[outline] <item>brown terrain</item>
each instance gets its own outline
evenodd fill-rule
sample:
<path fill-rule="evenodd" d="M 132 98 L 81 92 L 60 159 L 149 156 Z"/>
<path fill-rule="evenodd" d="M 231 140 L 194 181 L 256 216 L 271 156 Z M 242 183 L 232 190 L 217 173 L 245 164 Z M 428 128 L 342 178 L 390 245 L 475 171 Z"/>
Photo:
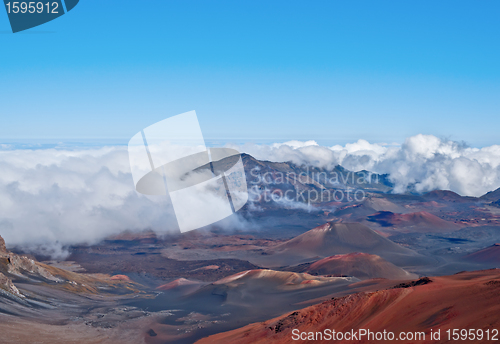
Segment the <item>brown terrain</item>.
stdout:
<path fill-rule="evenodd" d="M 295 271 L 306 272 L 313 275 L 351 276 L 361 279 L 382 278 L 397 280 L 400 279 L 414 279 L 418 277 L 416 274 L 410 273 L 401 268 L 396 266 L 377 255 L 373 255 L 365 253 L 349 253 L 351 254 L 337 255 L 319 260 L 311 264 L 305 264 L 297 267 Z"/>
<path fill-rule="evenodd" d="M 500 264 L 500 243 L 496 243 L 491 246 L 473 253 L 466 256 L 465 259 L 481 263 L 490 263 L 498 265 Z"/>
<path fill-rule="evenodd" d="M 395 333 L 423 331 L 426 335 L 426 340 L 418 341 L 424 343 L 442 343 L 447 342 L 445 331 L 449 329 L 499 329 L 500 322 L 500 269 L 462 273 L 450 276 L 434 277 L 423 279 L 421 283 L 409 283 L 397 285 L 395 288 L 369 292 L 358 293 L 336 298 L 263 322 L 251 324 L 236 330 L 217 334 L 198 341 L 199 344 L 210 343 L 290 343 L 292 338 L 292 329 L 298 329 L 304 332 L 316 332 L 328 329 L 343 332 L 359 329 L 368 329 L 374 332 L 390 331 Z M 441 330 L 441 341 L 430 340 L 429 334 L 431 330 L 436 331 Z M 373 342 L 365 338 L 356 343 L 368 343 Z M 471 342 L 479 343 L 484 341 L 476 340 Z M 341 344 L 345 341 L 333 341 Z"/>
<path fill-rule="evenodd" d="M 358 223 L 337 223 L 329 222 L 283 243 L 268 249 L 269 259 L 273 261 L 275 265 L 290 265 L 300 263 L 300 257 L 302 261 L 318 257 L 323 258 L 338 254 L 346 254 L 356 252 L 360 252 L 372 254 L 377 254 L 395 264 L 402 266 L 415 264 L 420 261 L 426 260 L 415 252 L 409 249 L 396 244 L 367 227 Z"/>
<path fill-rule="evenodd" d="M 4 240 L 0 236 L 0 343 L 4 344 L 33 343 L 60 344 L 73 343 L 126 343 L 135 344 L 143 342 L 144 333 L 141 328 L 152 319 L 146 319 L 144 311 L 131 307 L 120 307 L 120 301 L 133 298 L 150 297 L 139 284 L 132 282 L 126 275 L 82 274 L 41 263 L 26 256 L 16 254 L 6 249 Z"/>
<path fill-rule="evenodd" d="M 203 241 L 194 240 L 189 243 L 178 243 L 168 246 L 162 250 L 162 256 L 171 260 L 191 262 L 203 260 L 214 265 L 216 258 L 230 259 L 249 262 L 254 266 L 264 267 L 273 269 L 305 263 L 338 254 L 344 254 L 359 252 L 377 254 L 394 264 L 400 266 L 410 266 L 421 264 L 429 264 L 429 259 L 382 236 L 365 225 L 358 223 L 338 223 L 333 221 L 321 225 L 291 239 L 287 240 L 259 240 L 248 238 L 235 240 L 235 236 L 219 236 L 213 237 L 207 236 Z M 195 270 L 198 275 L 200 270 Z"/>
<path fill-rule="evenodd" d="M 429 232 L 450 232 L 464 227 L 464 224 L 459 224 L 444 220 L 426 211 L 422 211 L 413 213 L 401 214 L 393 213 L 389 211 L 380 211 L 367 217 L 367 220 L 378 224 L 384 227 L 390 227 L 394 230 Z"/>
<path fill-rule="evenodd" d="M 156 288 L 161 294 L 152 295 L 153 290 L 137 283 L 126 274 L 81 273 L 82 267 L 72 261 L 44 264 L 25 256 L 8 251 L 0 238 L 0 327 L 4 332 L 0 337 L 3 343 L 25 343 L 37 333 L 39 343 L 74 343 L 78 342 L 95 343 L 139 343 L 192 342 L 205 333 L 210 334 L 237 327 L 237 318 L 249 322 L 261 319 L 267 314 L 276 315 L 304 302 L 308 304 L 328 296 L 387 284 L 380 281 L 358 286 L 359 279 L 352 277 L 324 276 L 317 274 L 261 269 L 244 270 L 215 280 L 211 283 L 183 278 L 177 279 Z M 197 270 L 209 272 L 219 270 L 222 266 L 204 262 Z M 174 308 L 192 309 L 187 315 L 164 310 L 169 305 Z M 229 238 L 236 246 L 245 245 L 249 238 Z M 397 280 L 412 279 L 413 275 L 407 273 L 395 276 Z M 225 319 L 226 313 L 242 314 L 234 319 Z M 150 245 L 150 238 L 140 245 Z M 1 313 L 17 315 L 12 317 Z M 29 326 L 30 331 L 22 330 Z M 34 306 L 42 308 L 39 312 Z M 216 278 L 217 273 L 209 276 Z M 145 255 L 137 255 L 140 259 Z M 199 329 L 205 330 L 197 334 Z"/>
<path fill-rule="evenodd" d="M 160 290 L 166 291 L 169 290 L 174 290 L 179 292 L 184 295 L 189 294 L 197 290 L 202 287 L 204 283 L 197 281 L 189 280 L 184 278 L 180 278 L 166 284 L 160 286 L 155 289 Z"/>
<path fill-rule="evenodd" d="M 336 282 L 340 280 L 346 280 L 335 277 L 315 276 L 305 273 L 301 273 L 271 270 L 267 269 L 262 269 L 258 270 L 252 270 L 246 271 L 224 278 L 213 283 L 214 286 L 223 285 L 233 287 L 245 286 L 246 289 L 250 286 L 265 289 L 269 291 L 273 289 L 291 290 L 308 288 L 314 285 L 318 285 L 324 283 Z"/>
<path fill-rule="evenodd" d="M 275 316 L 281 313 L 320 302 L 333 296 L 342 296 L 353 292 L 372 291 L 389 287 L 402 283 L 409 283 L 404 279 L 399 280 L 373 279 L 364 281 L 351 277 L 315 276 L 305 273 L 288 272 L 265 269 L 260 269 L 241 272 L 214 282 L 203 285 L 195 285 L 194 281 L 177 280 L 160 288 L 174 295 L 181 295 L 182 299 L 194 305 L 197 310 L 191 313 L 189 317 L 179 318 L 174 322 L 167 319 L 159 319 L 149 325 L 154 336 L 146 335 L 146 342 L 150 344 L 169 343 L 170 341 L 193 342 L 197 339 L 215 333 L 238 327 L 241 322 L 248 323 L 255 319 L 264 320 L 270 316 Z M 221 310 L 225 313 L 217 315 Z"/>

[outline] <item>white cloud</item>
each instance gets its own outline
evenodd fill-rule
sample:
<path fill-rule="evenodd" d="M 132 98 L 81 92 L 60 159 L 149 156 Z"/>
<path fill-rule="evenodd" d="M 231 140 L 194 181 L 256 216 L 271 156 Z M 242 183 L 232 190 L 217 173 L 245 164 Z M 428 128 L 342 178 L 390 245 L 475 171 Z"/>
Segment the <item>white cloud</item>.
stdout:
<path fill-rule="evenodd" d="M 149 228 L 162 232 L 175 229 L 175 225 L 170 225 L 173 219 L 171 209 L 166 199 L 143 196 L 135 192 L 130 173 L 126 149 L 116 147 L 73 151 L 64 151 L 52 149 L 42 150 L 17 150 L 0 152 L 0 233 L 9 245 L 18 245 L 42 247 L 50 247 L 48 251 L 55 252 L 65 245 L 79 243 L 94 243 L 110 235 L 126 230 L 141 230 Z"/>
<path fill-rule="evenodd" d="M 84 243 L 93 244 L 107 237 L 127 230 L 136 231 L 151 229 L 160 234 L 168 232 L 180 232 L 169 196 L 145 196 L 135 191 L 126 147 L 105 147 L 97 149 L 63 150 L 57 149 L 21 150 L 0 151 L 0 221 L 0 234 L 10 246 L 21 246 L 26 249 L 63 257 L 65 246 Z M 246 224 L 237 216 L 231 216 L 216 224 L 223 228 L 241 228 Z M 199 207 L 194 215 L 201 218 L 210 215 L 203 207 Z M 196 204 L 197 199 L 193 199 L 191 203 Z"/>
<path fill-rule="evenodd" d="M 270 146 L 273 148 L 278 148 L 282 146 L 288 146 L 293 148 L 294 149 L 310 146 L 319 146 L 317 142 L 313 140 L 306 141 L 302 141 L 292 140 L 282 143 L 275 143 Z"/>
<path fill-rule="evenodd" d="M 143 230 L 149 228 L 158 232 L 177 231 L 177 225 L 169 199 L 162 196 L 144 196 L 135 192 L 130 170 L 126 147 L 105 147 L 97 149 L 63 150 L 59 149 L 21 150 L 0 150 L 0 233 L 10 245 L 21 245 L 57 255 L 63 254 L 62 247 L 73 244 L 97 242 L 108 236 L 127 230 Z M 375 144 L 362 140 L 343 146 L 323 147 L 312 141 L 305 142 L 293 141 L 281 144 L 263 145 L 246 144 L 236 148 L 262 160 L 285 161 L 322 167 L 332 168 L 339 164 L 351 171 L 367 170 L 378 173 L 388 173 L 396 186 L 396 192 L 403 192 L 411 185 L 420 193 L 437 189 L 451 190 L 463 195 L 479 196 L 500 186 L 500 145 L 478 149 L 467 147 L 463 144 L 426 135 L 418 135 L 409 138 L 401 145 Z M 223 221 L 228 227 L 240 227 L 244 225 L 237 217 L 233 216 Z M 201 211 L 197 216 L 205 216 Z"/>
<path fill-rule="evenodd" d="M 268 145 L 258 145 L 248 144 L 238 147 L 241 151 L 252 155 L 258 159 L 276 161 L 291 161 L 297 164 L 306 164 L 319 167 L 332 168 L 337 165 L 341 165 L 347 169 L 355 171 L 366 170 L 378 173 L 387 173 L 395 184 L 395 192 L 405 192 L 410 185 L 418 192 L 425 192 L 437 189 L 452 190 L 462 195 L 479 196 L 500 187 L 500 146 L 496 145 L 479 149 L 468 147 L 462 143 L 440 139 L 434 136 L 420 134 L 406 139 L 402 145 L 372 144 L 365 140 L 361 140 L 341 146 L 326 147 L 298 142 Z"/>

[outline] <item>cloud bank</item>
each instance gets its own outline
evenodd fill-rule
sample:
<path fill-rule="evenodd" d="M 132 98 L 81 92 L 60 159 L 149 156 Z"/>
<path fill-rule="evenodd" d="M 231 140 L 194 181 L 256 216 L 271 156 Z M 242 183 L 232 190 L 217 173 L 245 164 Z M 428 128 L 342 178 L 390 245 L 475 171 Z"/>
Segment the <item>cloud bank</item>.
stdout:
<path fill-rule="evenodd" d="M 402 193 L 409 189 L 419 192 L 426 192 L 438 189 L 454 191 L 461 195 L 474 196 L 479 196 L 500 187 L 500 146 L 496 145 L 479 149 L 467 147 L 464 143 L 441 139 L 431 135 L 420 135 L 408 137 L 402 145 L 372 144 L 364 140 L 342 146 L 324 147 L 320 146 L 314 141 L 301 142 L 296 140 L 280 144 L 264 145 L 247 144 L 237 147 L 241 151 L 247 153 L 261 160 L 277 161 L 281 162 L 291 161 L 297 164 L 305 164 L 318 167 L 331 168 L 338 165 L 353 171 L 365 170 L 381 174 L 390 174 L 390 179 L 395 185 L 395 192 Z"/>
<path fill-rule="evenodd" d="M 21 245 L 25 248 L 44 252 L 53 256 L 63 255 L 62 246 L 78 243 L 94 243 L 107 236 L 119 233 L 125 230 L 143 230 L 149 228 L 159 231 L 168 231 L 173 216 L 165 198 L 155 198 L 143 196 L 134 191 L 126 148 L 107 148 L 72 151 L 64 151 L 53 149 L 0 151 L 0 233 L 9 245 Z"/>
<path fill-rule="evenodd" d="M 73 244 L 96 243 L 104 238 L 127 230 L 136 231 L 151 229 L 159 233 L 178 231 L 174 213 L 168 198 L 161 196 L 145 196 L 135 192 L 130 170 L 127 150 L 123 147 L 107 147 L 96 149 L 64 150 L 56 149 L 14 150 L 8 146 L 0 150 L 0 233 L 9 245 L 18 245 L 54 256 L 64 256 L 63 247 Z M 500 187 L 500 146 L 496 145 L 479 149 L 468 147 L 464 144 L 427 135 L 418 135 L 409 138 L 401 145 L 372 144 L 364 140 L 342 146 L 323 147 L 312 141 L 303 142 L 297 141 L 268 145 L 246 144 L 235 148 L 262 160 L 284 161 L 330 168 L 339 164 L 352 171 L 367 170 L 378 173 L 389 173 L 396 192 L 405 192 L 409 187 L 420 193 L 437 189 L 452 190 L 462 195 L 479 196 Z M 238 217 L 233 217 L 223 221 L 227 227 L 241 226 Z"/>

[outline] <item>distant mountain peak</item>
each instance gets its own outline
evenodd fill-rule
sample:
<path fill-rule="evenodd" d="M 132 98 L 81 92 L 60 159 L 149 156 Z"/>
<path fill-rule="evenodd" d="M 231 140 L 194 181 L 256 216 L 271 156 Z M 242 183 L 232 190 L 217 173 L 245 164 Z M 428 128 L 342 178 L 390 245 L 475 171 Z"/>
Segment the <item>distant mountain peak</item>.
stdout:
<path fill-rule="evenodd" d="M 497 189 L 492 191 L 491 191 L 480 197 L 480 199 L 488 201 L 496 201 L 500 200 L 500 188 Z"/>

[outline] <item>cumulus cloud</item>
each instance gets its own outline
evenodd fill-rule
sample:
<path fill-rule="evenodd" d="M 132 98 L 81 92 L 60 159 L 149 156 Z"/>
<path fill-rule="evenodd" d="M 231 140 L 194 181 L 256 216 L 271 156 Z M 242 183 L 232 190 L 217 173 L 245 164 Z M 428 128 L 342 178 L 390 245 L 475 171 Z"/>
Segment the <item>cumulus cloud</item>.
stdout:
<path fill-rule="evenodd" d="M 332 168 L 338 165 L 353 171 L 366 170 L 377 173 L 390 175 L 390 179 L 395 185 L 395 192 L 401 193 L 409 189 L 419 192 L 425 192 L 437 189 L 450 190 L 462 195 L 479 196 L 500 187 L 500 145 L 481 148 L 471 148 L 463 143 L 438 138 L 434 136 L 421 134 L 407 138 L 402 145 L 372 144 L 365 140 L 361 140 L 341 146 L 323 147 L 312 141 L 303 142 L 293 141 L 280 144 L 262 145 L 246 144 L 238 147 L 241 151 L 252 155 L 258 159 L 283 162 L 288 161 L 325 168 Z"/>

